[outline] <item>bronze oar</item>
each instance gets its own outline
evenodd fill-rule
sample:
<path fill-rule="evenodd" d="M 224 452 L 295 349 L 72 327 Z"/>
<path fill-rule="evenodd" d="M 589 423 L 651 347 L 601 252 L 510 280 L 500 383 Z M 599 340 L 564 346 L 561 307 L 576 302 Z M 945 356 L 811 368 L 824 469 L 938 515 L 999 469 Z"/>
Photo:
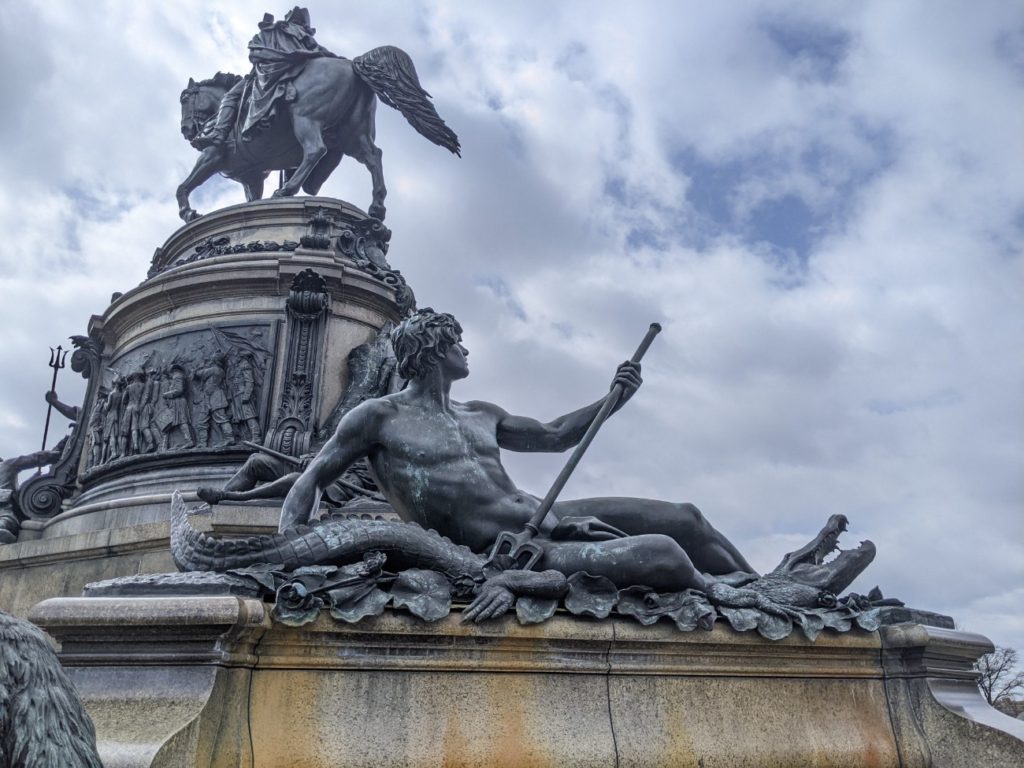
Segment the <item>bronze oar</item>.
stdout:
<path fill-rule="evenodd" d="M 539 532 L 539 527 L 551 508 L 598 431 L 621 397 L 624 388 L 617 382 L 608 394 L 586 432 L 539 506 L 522 531 L 518 533 L 507 531 L 500 533 L 495 541 L 487 562 L 492 564 L 498 556 L 507 556 L 523 570 L 530 570 L 537 562 L 543 553 L 542 548 L 532 540 Z M 657 323 L 653 323 L 629 362 L 639 363 L 662 327 Z"/>

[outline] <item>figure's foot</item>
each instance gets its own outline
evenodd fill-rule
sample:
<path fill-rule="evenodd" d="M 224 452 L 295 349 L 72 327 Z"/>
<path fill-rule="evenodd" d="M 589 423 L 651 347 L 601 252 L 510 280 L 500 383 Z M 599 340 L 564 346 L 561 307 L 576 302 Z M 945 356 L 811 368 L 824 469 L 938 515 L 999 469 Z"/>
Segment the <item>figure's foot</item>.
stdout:
<path fill-rule="evenodd" d="M 224 498 L 225 494 L 221 489 L 217 489 L 210 487 L 200 487 L 196 492 L 199 499 L 211 505 L 221 502 Z"/>
<path fill-rule="evenodd" d="M 16 541 L 16 535 L 6 530 L 0 530 L 0 545 L 3 545 L 13 543 Z"/>

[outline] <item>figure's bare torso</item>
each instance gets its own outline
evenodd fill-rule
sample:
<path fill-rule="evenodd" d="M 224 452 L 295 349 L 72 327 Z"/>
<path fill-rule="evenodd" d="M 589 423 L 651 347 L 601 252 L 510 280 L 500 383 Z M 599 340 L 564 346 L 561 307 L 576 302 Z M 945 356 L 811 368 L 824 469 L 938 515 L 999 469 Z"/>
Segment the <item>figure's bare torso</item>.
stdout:
<path fill-rule="evenodd" d="M 521 528 L 539 504 L 537 499 L 518 490 L 501 464 L 497 435 L 498 414 L 481 403 L 451 403 L 448 410 L 440 410 L 415 401 L 401 393 L 381 399 L 391 413 L 383 421 L 369 457 L 377 480 L 386 497 L 402 518 L 433 529 L 478 552 L 485 551 L 502 530 Z"/>

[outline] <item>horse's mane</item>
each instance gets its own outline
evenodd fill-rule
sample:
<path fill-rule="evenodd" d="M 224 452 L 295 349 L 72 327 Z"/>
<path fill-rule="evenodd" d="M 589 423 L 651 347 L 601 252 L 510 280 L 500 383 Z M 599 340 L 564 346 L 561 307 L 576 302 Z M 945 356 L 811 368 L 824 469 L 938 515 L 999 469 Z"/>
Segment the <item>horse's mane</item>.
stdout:
<path fill-rule="evenodd" d="M 228 90 L 244 78 L 240 76 L 232 73 L 217 72 L 212 78 L 189 84 L 196 88 L 207 86 L 221 88 Z"/>

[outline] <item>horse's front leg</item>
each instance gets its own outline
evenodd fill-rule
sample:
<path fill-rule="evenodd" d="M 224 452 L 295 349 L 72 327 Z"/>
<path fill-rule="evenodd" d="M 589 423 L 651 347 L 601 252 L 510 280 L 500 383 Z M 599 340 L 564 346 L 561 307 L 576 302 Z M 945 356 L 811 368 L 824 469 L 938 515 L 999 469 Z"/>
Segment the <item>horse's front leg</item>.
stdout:
<path fill-rule="evenodd" d="M 312 170 L 327 151 L 322 136 L 321 123 L 305 116 L 293 114 L 292 119 L 295 137 L 303 149 L 303 160 L 281 187 L 273 193 L 273 197 L 292 196 L 296 194 Z"/>
<path fill-rule="evenodd" d="M 221 149 L 217 147 L 210 147 L 203 151 L 191 172 L 176 190 L 176 197 L 179 207 L 179 215 L 185 222 L 189 222 L 199 217 L 199 213 L 190 207 L 189 200 L 189 194 L 215 174 L 220 168 Z"/>

